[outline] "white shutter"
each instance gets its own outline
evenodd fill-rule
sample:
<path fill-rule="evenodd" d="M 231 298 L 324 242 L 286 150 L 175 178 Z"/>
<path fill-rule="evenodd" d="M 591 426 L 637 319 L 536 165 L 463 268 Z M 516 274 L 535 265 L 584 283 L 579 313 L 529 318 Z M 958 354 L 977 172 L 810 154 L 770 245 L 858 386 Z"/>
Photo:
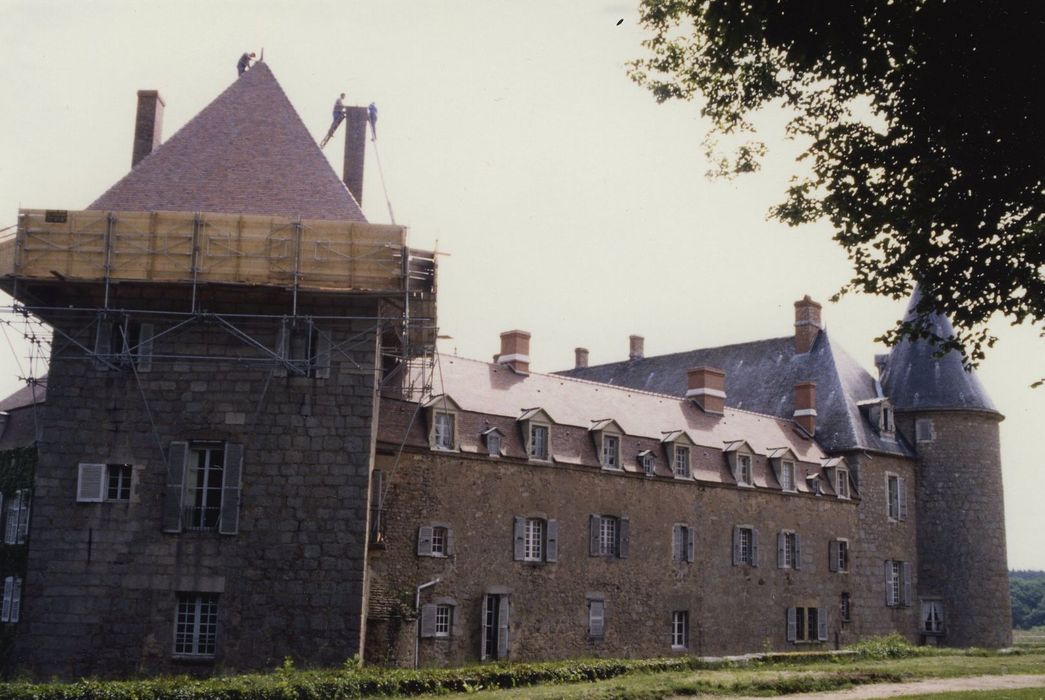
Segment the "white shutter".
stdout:
<path fill-rule="evenodd" d="M 796 571 L 801 569 L 801 549 L 800 536 L 797 532 L 793 534 L 794 540 L 794 556 L 793 567 Z"/>
<path fill-rule="evenodd" d="M 794 642 L 797 640 L 797 610 L 793 607 L 789 607 L 786 614 L 787 628 L 787 641 Z"/>
<path fill-rule="evenodd" d="M 488 628 L 487 623 L 487 613 L 490 603 L 490 595 L 483 595 L 481 601 L 480 627 L 481 631 L 480 638 L 480 660 L 484 661 L 488 659 L 487 650 Z"/>
<path fill-rule="evenodd" d="M 600 530 L 601 516 L 592 513 L 589 518 L 589 552 L 590 556 L 598 556 L 600 552 Z"/>
<path fill-rule="evenodd" d="M 759 565 L 759 552 L 758 541 L 759 541 L 757 529 L 751 527 L 752 557 L 751 566 L 756 567 Z"/>
<path fill-rule="evenodd" d="M 219 533 L 225 535 L 234 535 L 238 533 L 238 528 L 241 494 L 243 456 L 244 450 L 242 444 L 227 442 L 225 446 L 222 491 L 222 499 L 220 509 Z"/>
<path fill-rule="evenodd" d="M 100 319 L 96 331 L 96 335 L 94 351 L 96 356 L 95 363 L 98 369 L 106 370 L 109 366 L 108 364 L 111 359 L 112 347 L 113 321 L 109 319 Z"/>
<path fill-rule="evenodd" d="M 432 556 L 432 550 L 433 526 L 421 526 L 419 529 L 417 549 L 417 554 L 420 556 Z"/>
<path fill-rule="evenodd" d="M 737 566 L 741 564 L 741 538 L 740 529 L 738 526 L 734 526 L 733 531 L 733 565 Z"/>
<path fill-rule="evenodd" d="M 434 637 L 436 633 L 436 605 L 432 604 L 426 604 L 421 607 L 420 636 L 423 638 Z"/>
<path fill-rule="evenodd" d="M 782 531 L 778 533 L 778 568 L 785 568 L 786 562 L 786 534 Z"/>
<path fill-rule="evenodd" d="M 819 641 L 826 641 L 828 637 L 828 627 L 827 608 L 817 608 L 817 616 L 818 628 L 817 632 Z"/>
<path fill-rule="evenodd" d="M 548 562 L 557 562 L 558 556 L 558 521 L 550 518 L 547 522 L 547 530 L 545 560 Z"/>
<path fill-rule="evenodd" d="M 510 627 L 509 620 L 510 608 L 508 595 L 501 595 L 499 600 L 498 623 L 497 656 L 498 660 L 507 659 L 509 655 L 510 648 L 509 641 L 509 633 Z"/>
<path fill-rule="evenodd" d="M 886 560 L 884 565 L 885 583 L 885 601 L 887 606 L 892 606 L 895 604 L 892 597 L 892 563 L 890 560 Z"/>
<path fill-rule="evenodd" d="M 10 616 L 10 622 L 17 623 L 20 618 L 20 605 L 22 589 L 22 579 L 19 577 L 15 577 L 11 599 Z"/>
<path fill-rule="evenodd" d="M 675 524 L 672 531 L 672 561 L 684 561 L 685 555 L 684 556 L 683 525 Z"/>
<path fill-rule="evenodd" d="M 454 532 L 452 528 L 448 527 L 445 530 L 445 552 L 446 556 L 451 556 L 455 554 L 455 545 Z"/>
<path fill-rule="evenodd" d="M 623 559 L 628 557 L 630 546 L 630 523 L 629 519 L 625 517 L 620 517 L 618 524 L 618 557 Z"/>
<path fill-rule="evenodd" d="M 829 571 L 836 572 L 839 570 L 838 564 L 839 560 L 839 549 L 840 545 L 838 540 L 831 540 L 829 543 Z"/>
<path fill-rule="evenodd" d="M 187 442 L 181 441 L 174 441 L 169 444 L 168 455 L 168 465 L 162 515 L 163 523 L 163 531 L 177 533 L 182 531 L 182 507 L 184 487 L 189 454 L 189 446 Z"/>
<path fill-rule="evenodd" d="M 17 523 L 16 544 L 22 544 L 26 542 L 29 526 L 31 499 L 31 491 L 27 489 L 22 489 L 21 505 Z"/>
<path fill-rule="evenodd" d="M 9 622 L 10 618 L 12 599 L 14 579 L 13 577 L 7 577 L 4 581 L 4 587 L 2 608 L 2 612 L 0 612 L 0 621 L 5 622 Z"/>
<path fill-rule="evenodd" d="M 7 544 L 15 544 L 17 535 L 18 518 L 21 505 L 22 495 L 22 490 L 15 491 L 15 497 L 8 510 L 4 542 Z"/>
<path fill-rule="evenodd" d="M 907 495 L 906 484 L 906 479 L 900 477 L 898 480 L 899 520 L 906 520 L 908 515 Z"/>
<path fill-rule="evenodd" d="M 515 561 L 522 561 L 525 557 L 525 542 L 526 518 L 521 516 L 514 517 L 514 541 L 513 556 Z"/>
<path fill-rule="evenodd" d="M 602 638 L 604 635 L 604 601 L 600 600 L 589 600 L 589 636 L 592 638 Z"/>
<path fill-rule="evenodd" d="M 901 565 L 903 581 L 903 596 L 902 605 L 906 607 L 910 606 L 912 601 L 912 575 L 910 562 L 902 562 Z"/>
<path fill-rule="evenodd" d="M 106 464 L 79 463 L 78 467 L 77 502 L 100 502 L 105 499 L 106 491 Z"/>
<path fill-rule="evenodd" d="M 693 528 L 686 526 L 684 529 L 686 545 L 686 562 L 692 562 L 695 560 L 694 553 L 694 533 Z"/>

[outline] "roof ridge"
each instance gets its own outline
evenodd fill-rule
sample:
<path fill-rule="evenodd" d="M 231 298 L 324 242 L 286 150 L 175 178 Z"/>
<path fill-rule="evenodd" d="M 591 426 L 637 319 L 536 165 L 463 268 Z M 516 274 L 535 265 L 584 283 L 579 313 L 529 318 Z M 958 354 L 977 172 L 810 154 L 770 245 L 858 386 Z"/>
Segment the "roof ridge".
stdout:
<path fill-rule="evenodd" d="M 792 338 L 792 336 L 780 336 L 713 346 L 696 348 L 657 355 L 645 356 L 639 359 L 628 359 L 593 365 L 582 368 L 574 368 L 560 371 L 562 372 L 570 372 L 579 369 L 592 369 L 609 367 L 615 365 L 620 365 L 649 360 L 675 357 L 694 353 L 725 349 L 742 345 L 750 345 L 756 343 L 787 340 Z"/>

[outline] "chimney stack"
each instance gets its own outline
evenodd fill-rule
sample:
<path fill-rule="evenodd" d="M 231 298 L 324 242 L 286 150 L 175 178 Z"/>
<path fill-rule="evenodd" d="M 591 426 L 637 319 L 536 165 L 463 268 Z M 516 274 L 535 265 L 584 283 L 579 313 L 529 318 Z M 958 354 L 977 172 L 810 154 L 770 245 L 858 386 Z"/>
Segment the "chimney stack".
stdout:
<path fill-rule="evenodd" d="M 700 367 L 687 370 L 688 386 L 686 397 L 693 399 L 706 413 L 719 414 L 724 413 L 726 394 L 724 390 L 725 384 L 725 371 L 709 367 Z"/>
<path fill-rule="evenodd" d="M 357 202 L 361 206 L 362 202 L 365 148 L 368 119 L 367 107 L 347 107 L 345 119 L 345 139 L 343 169 L 343 181 Z"/>
<path fill-rule="evenodd" d="M 531 333 L 520 330 L 512 330 L 501 333 L 501 351 L 497 357 L 497 362 L 507 366 L 519 374 L 529 374 L 529 348 Z"/>
<path fill-rule="evenodd" d="M 588 367 L 589 363 L 589 352 L 587 348 L 577 347 L 575 350 L 575 369 L 584 368 Z"/>
<path fill-rule="evenodd" d="M 644 337 L 637 335 L 631 335 L 629 338 L 629 360 L 641 360 L 644 356 Z"/>
<path fill-rule="evenodd" d="M 810 351 L 822 327 L 821 318 L 821 305 L 811 299 L 809 295 L 805 295 L 803 299 L 795 302 L 795 346 L 797 354 L 802 354 Z"/>
<path fill-rule="evenodd" d="M 138 90 L 138 97 L 132 155 L 132 168 L 153 151 L 161 143 L 162 120 L 165 103 L 157 90 Z"/>
<path fill-rule="evenodd" d="M 816 384 L 812 382 L 802 382 L 794 385 L 794 421 L 807 433 L 811 436 L 815 436 L 816 418 L 817 414 L 816 407 Z"/>

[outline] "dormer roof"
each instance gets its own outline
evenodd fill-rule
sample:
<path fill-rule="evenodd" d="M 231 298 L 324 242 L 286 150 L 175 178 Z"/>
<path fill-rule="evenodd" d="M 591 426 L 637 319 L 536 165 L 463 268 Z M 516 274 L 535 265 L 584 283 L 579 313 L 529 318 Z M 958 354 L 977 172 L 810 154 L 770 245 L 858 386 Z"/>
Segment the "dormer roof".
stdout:
<path fill-rule="evenodd" d="M 623 434 L 626 432 L 622 428 L 618 422 L 613 419 L 602 419 L 593 421 L 592 426 L 588 429 L 592 432 L 606 431 L 615 432 Z"/>

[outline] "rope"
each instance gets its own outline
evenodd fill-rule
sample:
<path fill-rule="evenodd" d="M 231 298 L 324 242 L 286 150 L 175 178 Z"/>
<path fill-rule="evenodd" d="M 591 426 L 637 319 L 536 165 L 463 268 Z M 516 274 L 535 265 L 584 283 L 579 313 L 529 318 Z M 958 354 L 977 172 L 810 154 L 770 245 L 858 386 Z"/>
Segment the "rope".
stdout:
<path fill-rule="evenodd" d="M 372 141 L 375 157 L 377 164 L 383 189 L 387 207 L 388 207 L 391 224 L 395 225 L 395 220 L 392 205 L 389 197 L 382 165 L 375 135 Z"/>

